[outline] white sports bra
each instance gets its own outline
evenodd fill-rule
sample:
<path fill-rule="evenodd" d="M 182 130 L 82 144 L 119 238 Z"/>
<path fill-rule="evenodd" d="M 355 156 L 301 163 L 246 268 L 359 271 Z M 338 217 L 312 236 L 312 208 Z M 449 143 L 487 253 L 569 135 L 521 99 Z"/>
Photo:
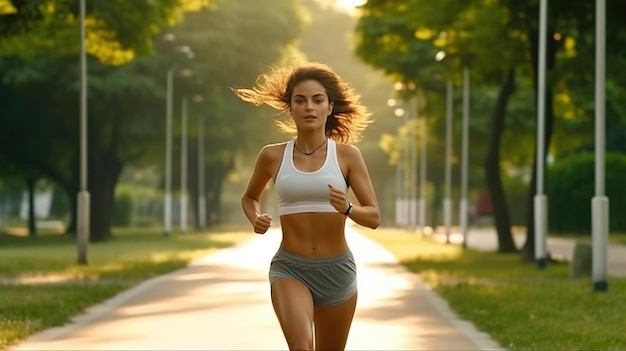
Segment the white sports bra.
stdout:
<path fill-rule="evenodd" d="M 337 157 L 336 144 L 333 140 L 329 139 L 327 143 L 327 150 L 325 162 L 318 170 L 310 172 L 301 171 L 296 168 L 293 161 L 294 144 L 294 140 L 289 141 L 286 145 L 281 164 L 275 179 L 275 186 L 278 196 L 278 211 L 279 215 L 310 212 L 338 212 L 330 203 L 329 198 L 329 189 L 328 184 L 347 192 L 348 188 L 347 182 L 341 171 Z"/>

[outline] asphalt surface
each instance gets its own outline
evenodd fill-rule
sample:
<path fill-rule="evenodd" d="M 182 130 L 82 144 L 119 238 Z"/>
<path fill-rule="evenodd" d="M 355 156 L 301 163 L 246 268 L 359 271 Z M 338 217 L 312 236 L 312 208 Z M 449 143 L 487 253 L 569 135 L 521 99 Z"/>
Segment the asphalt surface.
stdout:
<path fill-rule="evenodd" d="M 279 350 L 287 348 L 271 305 L 267 277 L 269 263 L 279 244 L 280 234 L 276 228 L 262 236 L 258 236 L 239 246 L 221 250 L 192 263 L 186 268 L 148 280 L 98 305 L 94 306 L 65 326 L 50 329 L 34 335 L 10 350 Z M 483 350 L 500 348 L 489 336 L 479 331 L 469 322 L 459 319 L 442 298 L 426 286 L 417 276 L 401 266 L 389 252 L 348 226 L 346 230 L 348 240 L 358 266 L 359 295 L 357 309 L 347 345 L 347 350 Z"/>
<path fill-rule="evenodd" d="M 606 272 L 608 276 L 619 277 L 626 277 L 626 245 L 609 244 L 605 252 L 606 256 L 607 267 Z M 488 228 L 473 228 L 468 232 L 467 239 L 467 246 L 474 249 L 488 251 L 493 251 L 497 250 L 497 235 L 495 229 L 487 227 Z M 548 236 L 546 244 L 547 251 L 553 259 L 571 262 L 575 247 L 577 242 L 574 240 Z M 464 237 L 456 230 L 452 230 L 449 239 L 451 243 L 461 245 Z M 523 246 L 525 239 L 525 235 L 518 233 L 513 235 L 514 240 L 518 249 Z M 442 242 L 445 242 L 445 236 L 441 230 L 432 236 Z"/>
<path fill-rule="evenodd" d="M 49 329 L 34 335 L 10 350 L 278 350 L 287 348 L 271 305 L 267 277 L 269 263 L 279 244 L 281 234 L 277 228 L 236 247 L 221 250 L 194 262 L 187 267 L 146 281 L 98 305 L 92 307 L 65 326 Z M 401 266 L 389 252 L 348 226 L 346 230 L 349 243 L 357 262 L 359 294 L 357 309 L 347 345 L 347 350 L 478 350 L 501 349 L 488 335 L 479 331 L 470 323 L 457 317 L 441 297 L 427 287 L 417 276 Z M 471 228 L 467 237 L 468 247 L 481 250 L 497 250 L 496 232 L 490 228 Z M 609 245 L 607 249 L 607 268 L 609 276 L 626 276 L 626 245 Z M 552 257 L 571 261 L 576 241 L 558 238 L 547 238 L 547 247 Z M 451 244 L 461 244 L 463 239 L 460 233 L 453 231 L 449 236 Z M 522 235 L 514 235 L 515 242 L 520 248 L 526 238 Z M 439 232 L 434 238 L 444 242 L 447 238 Z"/>

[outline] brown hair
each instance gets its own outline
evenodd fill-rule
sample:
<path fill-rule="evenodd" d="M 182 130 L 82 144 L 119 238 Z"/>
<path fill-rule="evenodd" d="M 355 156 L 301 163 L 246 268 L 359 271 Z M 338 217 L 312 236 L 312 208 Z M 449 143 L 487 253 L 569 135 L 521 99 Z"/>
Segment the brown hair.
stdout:
<path fill-rule="evenodd" d="M 325 126 L 326 135 L 335 141 L 344 143 L 357 142 L 361 139 L 363 131 L 371 121 L 369 112 L 359 101 L 360 97 L 351 86 L 342 80 L 328 65 L 317 62 L 300 62 L 292 58 L 284 67 L 270 67 L 269 71 L 258 76 L 255 85 L 252 89 L 233 89 L 236 94 L 243 100 L 259 106 L 265 104 L 283 112 L 289 110 L 294 87 L 302 81 L 313 80 L 318 82 L 325 88 L 329 101 L 334 102 L 334 106 Z M 292 119 L 276 120 L 277 125 L 283 132 L 295 133 L 295 125 Z"/>

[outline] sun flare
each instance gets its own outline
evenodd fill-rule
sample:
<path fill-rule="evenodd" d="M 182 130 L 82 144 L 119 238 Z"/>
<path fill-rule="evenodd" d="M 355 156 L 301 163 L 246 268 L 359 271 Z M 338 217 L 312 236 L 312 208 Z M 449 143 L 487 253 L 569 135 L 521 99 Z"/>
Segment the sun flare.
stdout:
<path fill-rule="evenodd" d="M 367 2 L 367 0 L 336 0 L 336 5 L 342 9 L 343 9 L 347 11 L 354 11 L 357 6 L 361 6 Z"/>

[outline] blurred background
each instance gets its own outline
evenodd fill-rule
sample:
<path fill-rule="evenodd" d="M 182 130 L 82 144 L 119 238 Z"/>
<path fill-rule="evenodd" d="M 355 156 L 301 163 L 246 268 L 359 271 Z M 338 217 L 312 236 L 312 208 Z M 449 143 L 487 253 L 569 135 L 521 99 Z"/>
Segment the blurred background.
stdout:
<path fill-rule="evenodd" d="M 45 233 L 76 235 L 77 194 L 81 187 L 81 150 L 86 151 L 87 188 L 90 195 L 90 241 L 103 241 L 113 236 L 116 227 L 171 227 L 172 232 L 199 231 L 218 225 L 247 223 L 239 202 L 257 153 L 264 144 L 288 139 L 273 125 L 278 111 L 256 107 L 238 100 L 230 88 L 252 86 L 258 74 L 290 55 L 327 63 L 357 90 L 375 118 L 359 145 L 369 168 L 379 201 L 384 225 L 425 232 L 464 224 L 497 227 L 501 245 L 512 244 L 511 232 L 520 231 L 532 238 L 537 161 L 539 20 L 538 0 L 126 0 L 86 0 L 85 20 L 87 149 L 81 142 L 80 6 L 78 0 L 0 0 L 0 233 L 33 237 Z M 594 195 L 594 98 L 595 36 L 594 2 L 553 0 L 548 5 L 545 106 L 545 178 L 550 233 L 591 234 L 590 200 Z M 610 229 L 626 232 L 626 74 L 621 68 L 626 65 L 626 1 L 608 0 L 606 24 L 606 195 L 611 199 Z M 263 200 L 268 212 L 275 213 L 271 186 Z"/>

